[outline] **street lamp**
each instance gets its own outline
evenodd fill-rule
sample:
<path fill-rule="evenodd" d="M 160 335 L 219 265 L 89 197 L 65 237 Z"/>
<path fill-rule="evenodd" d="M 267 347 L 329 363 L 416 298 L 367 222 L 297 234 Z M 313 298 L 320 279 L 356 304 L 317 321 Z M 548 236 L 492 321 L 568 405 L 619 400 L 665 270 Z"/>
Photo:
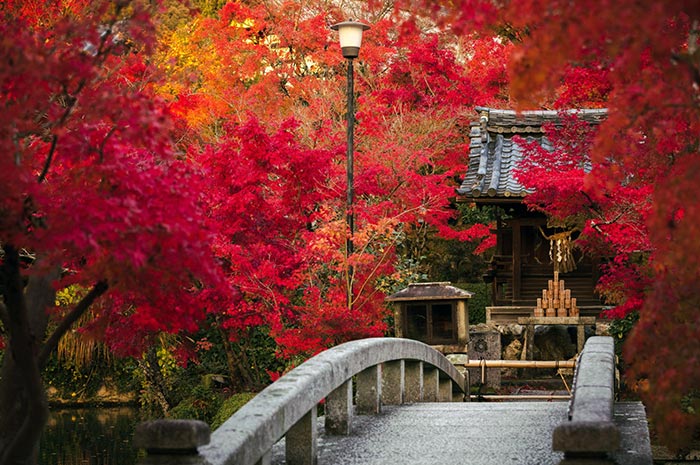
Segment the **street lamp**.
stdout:
<path fill-rule="evenodd" d="M 354 214 L 353 210 L 354 198 L 354 121 L 355 117 L 354 102 L 354 83 L 353 60 L 359 56 L 363 32 L 370 27 L 360 22 L 349 20 L 331 26 L 332 31 L 337 29 L 343 57 L 348 60 L 347 75 L 347 113 L 346 117 L 347 123 L 347 181 L 346 220 L 350 233 L 346 241 L 346 247 L 348 258 L 354 251 L 353 241 L 354 229 Z M 354 275 L 353 267 L 349 266 L 348 271 L 347 294 L 347 307 L 351 309 L 353 300 L 352 287 Z"/>

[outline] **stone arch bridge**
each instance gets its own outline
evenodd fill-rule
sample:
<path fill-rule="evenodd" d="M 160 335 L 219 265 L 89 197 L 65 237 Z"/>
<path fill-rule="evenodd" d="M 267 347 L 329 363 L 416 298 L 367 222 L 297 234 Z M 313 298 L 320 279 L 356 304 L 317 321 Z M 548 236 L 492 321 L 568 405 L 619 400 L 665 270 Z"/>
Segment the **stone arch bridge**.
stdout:
<path fill-rule="evenodd" d="M 211 434 L 206 423 L 187 420 L 158 420 L 138 425 L 133 445 L 148 450 L 142 464 L 261 465 L 280 463 L 304 465 L 327 464 L 365 464 L 584 465 L 652 465 L 652 459 L 644 408 L 640 403 L 615 402 L 615 357 L 612 337 L 591 337 L 578 357 L 571 399 L 567 402 L 469 402 L 469 382 L 442 354 L 421 342 L 397 338 L 372 338 L 342 344 L 313 357 L 266 388 Z M 325 414 L 320 418 L 317 413 L 322 402 Z"/>

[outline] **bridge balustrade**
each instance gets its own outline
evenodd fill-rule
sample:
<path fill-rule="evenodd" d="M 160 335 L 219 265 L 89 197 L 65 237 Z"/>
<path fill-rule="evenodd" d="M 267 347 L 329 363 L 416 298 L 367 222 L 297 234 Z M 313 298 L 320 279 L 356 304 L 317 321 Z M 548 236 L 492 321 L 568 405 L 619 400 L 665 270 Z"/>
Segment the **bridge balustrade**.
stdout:
<path fill-rule="evenodd" d="M 575 458 L 605 457 L 619 449 L 621 440 L 620 432 L 614 421 L 614 409 L 616 386 L 616 369 L 614 343 L 611 337 L 596 336 L 588 339 L 584 348 L 577 360 L 572 393 L 568 411 L 568 420 L 561 424 L 554 430 L 552 441 L 553 450 L 565 452 L 566 459 L 561 463 L 566 465 L 568 459 L 578 463 Z"/>

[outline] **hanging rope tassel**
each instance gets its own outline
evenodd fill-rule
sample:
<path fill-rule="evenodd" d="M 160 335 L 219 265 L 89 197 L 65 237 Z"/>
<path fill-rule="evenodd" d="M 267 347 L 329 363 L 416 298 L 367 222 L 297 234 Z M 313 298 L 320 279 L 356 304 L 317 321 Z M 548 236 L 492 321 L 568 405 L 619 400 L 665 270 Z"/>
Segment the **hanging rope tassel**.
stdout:
<path fill-rule="evenodd" d="M 540 230 L 544 237 L 550 241 L 550 250 L 549 257 L 554 266 L 554 271 L 562 273 L 567 273 L 576 269 L 576 263 L 573 254 L 573 250 L 574 246 L 571 237 L 573 231 L 567 231 L 547 236 L 540 227 Z"/>

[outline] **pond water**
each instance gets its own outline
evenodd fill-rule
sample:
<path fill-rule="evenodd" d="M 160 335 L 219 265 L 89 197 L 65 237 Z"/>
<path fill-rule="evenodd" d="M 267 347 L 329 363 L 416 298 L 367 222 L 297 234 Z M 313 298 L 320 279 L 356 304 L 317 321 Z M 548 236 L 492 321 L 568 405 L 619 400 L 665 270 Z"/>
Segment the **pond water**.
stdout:
<path fill-rule="evenodd" d="M 88 408 L 52 410 L 40 446 L 39 465 L 134 465 L 138 457 L 137 451 L 132 448 L 131 443 L 135 425 L 141 420 L 137 409 L 128 407 L 116 408 Z"/>

